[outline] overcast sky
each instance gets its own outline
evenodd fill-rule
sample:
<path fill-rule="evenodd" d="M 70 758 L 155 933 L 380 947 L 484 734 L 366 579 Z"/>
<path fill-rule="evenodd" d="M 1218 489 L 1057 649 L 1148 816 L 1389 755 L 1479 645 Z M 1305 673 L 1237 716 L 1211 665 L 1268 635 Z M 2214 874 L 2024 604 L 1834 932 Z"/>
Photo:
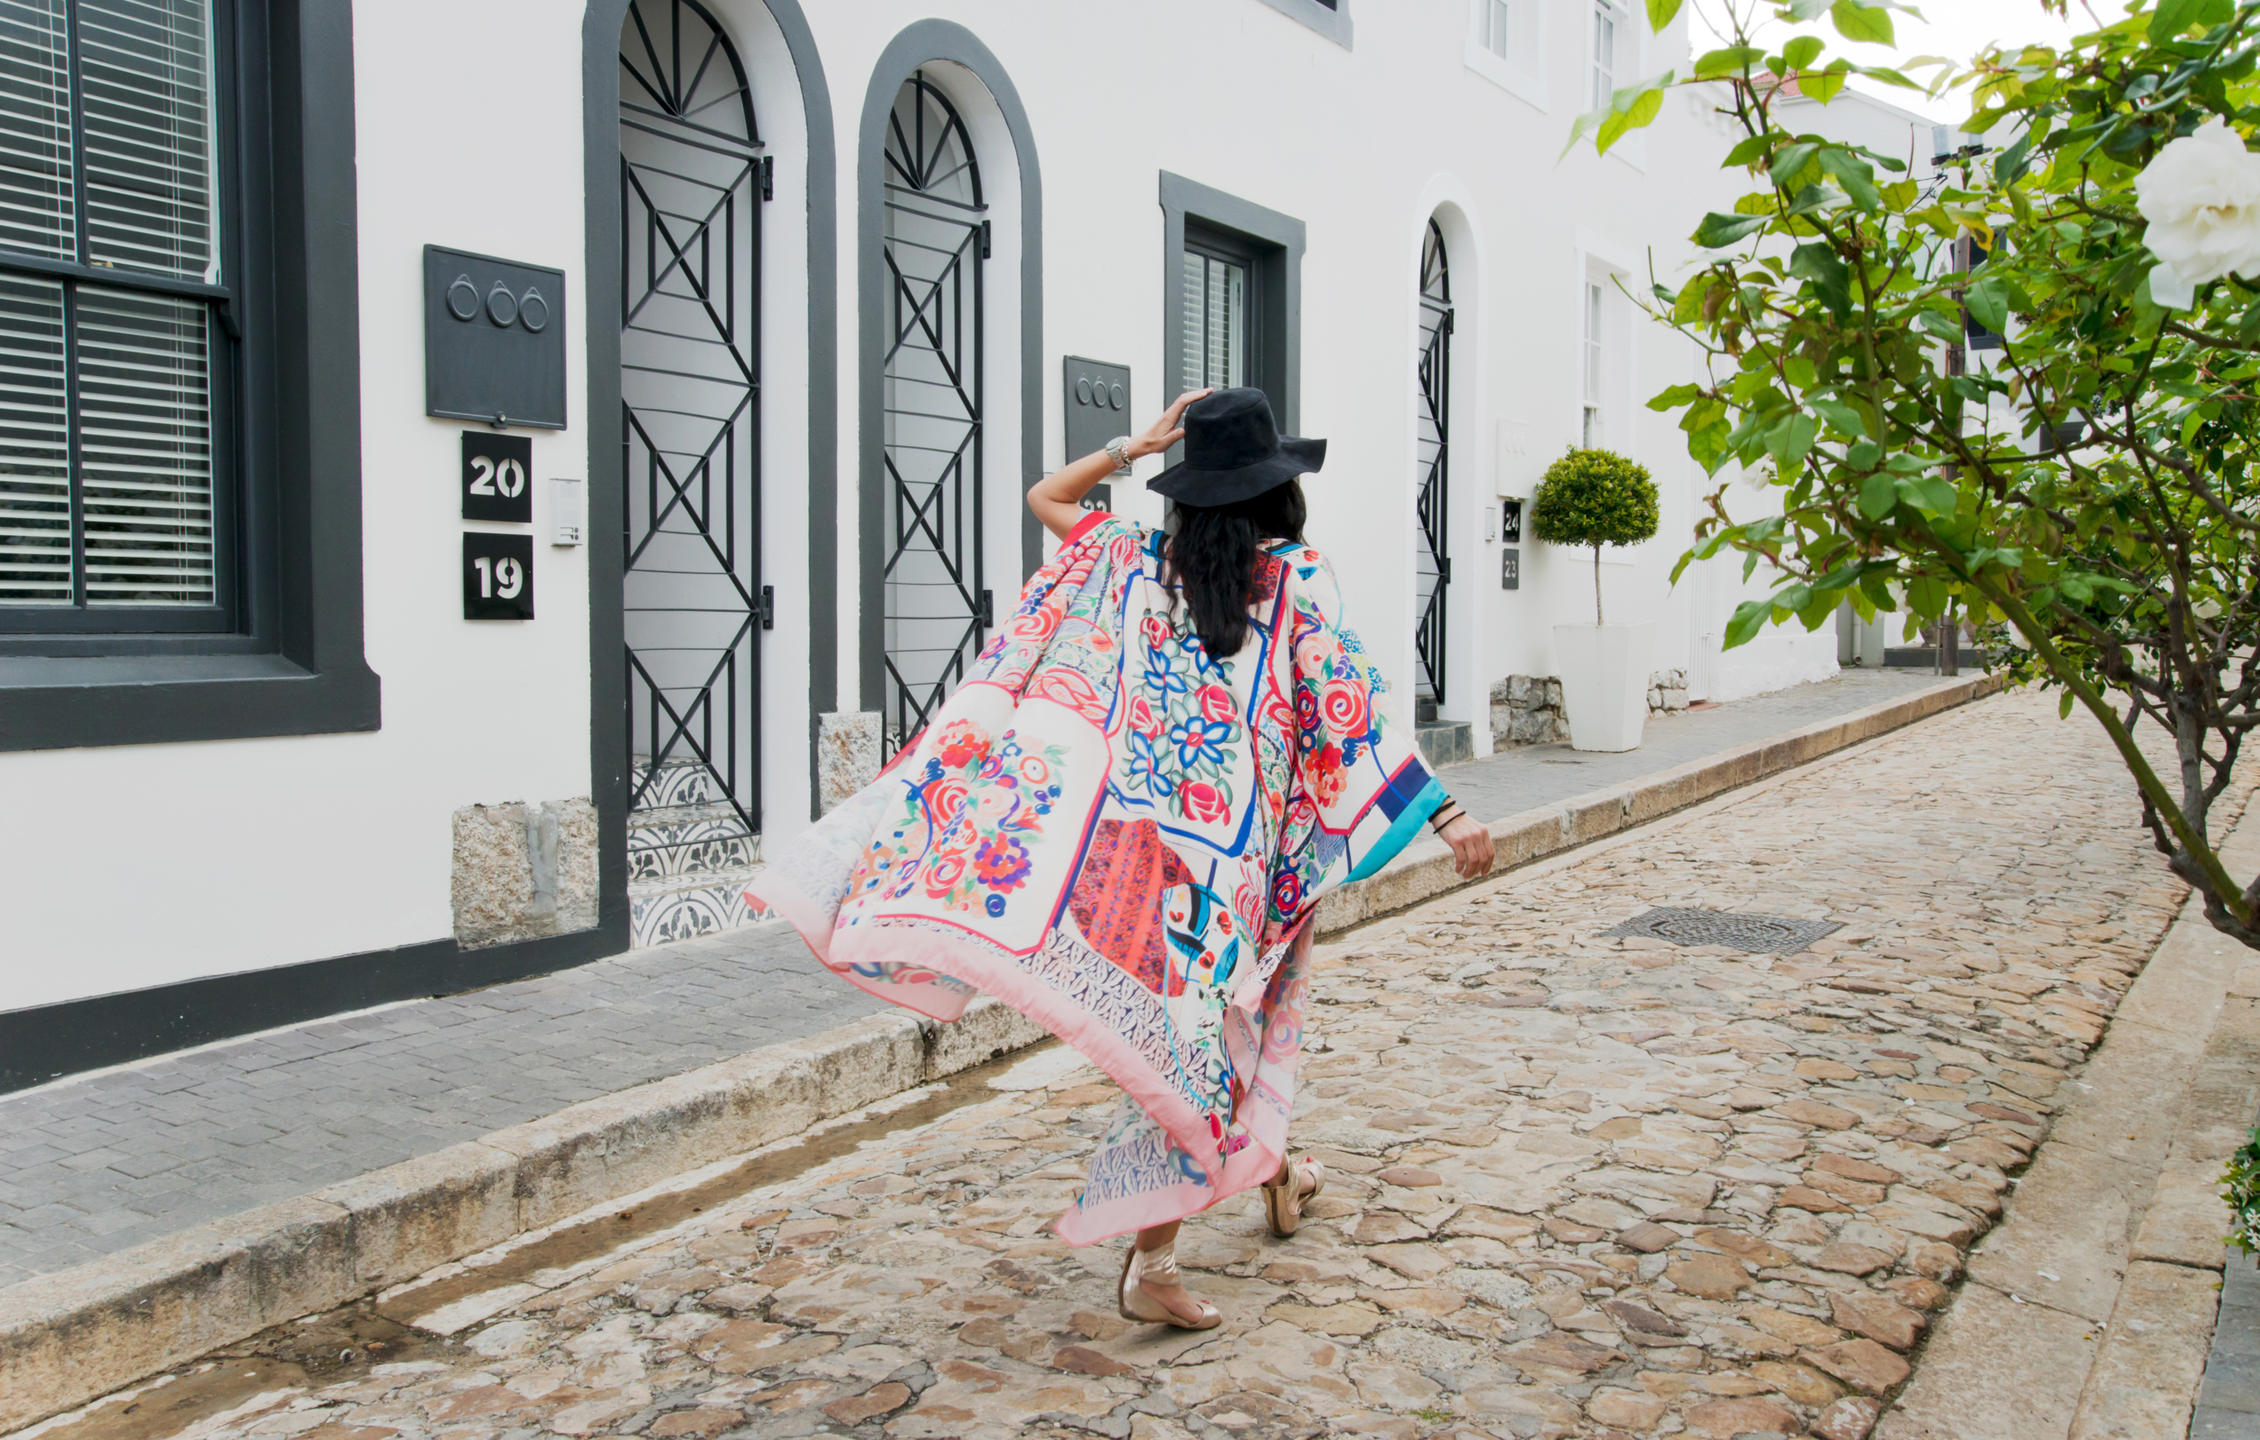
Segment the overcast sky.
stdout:
<path fill-rule="evenodd" d="M 2044 10 L 2038 0 L 1915 0 L 1924 18 L 1918 21 L 1904 14 L 1894 15 L 1897 45 L 1889 48 L 1867 45 L 1838 48 L 1838 38 L 1824 21 L 1818 30 L 1831 41 L 1830 54 L 1847 53 L 1862 64 L 1890 64 L 1924 55 L 1940 55 L 1964 62 L 1989 43 L 2060 43 L 2076 29 L 2092 29 L 2079 0 L 2073 0 L 2074 25 L 2067 25 Z M 1914 92 L 1855 79 L 1854 85 L 1940 122 L 1958 122 L 1968 115 L 1967 95 L 1949 95 L 1933 102 Z M 1704 38 L 1705 18 L 1722 15 L 1722 0 L 1690 0 L 1699 31 L 1693 39 L 1698 49 L 1708 48 Z M 2124 14 L 2124 0 L 2088 0 L 2105 24 Z M 1928 81 L 1929 73 L 1915 77 Z"/>

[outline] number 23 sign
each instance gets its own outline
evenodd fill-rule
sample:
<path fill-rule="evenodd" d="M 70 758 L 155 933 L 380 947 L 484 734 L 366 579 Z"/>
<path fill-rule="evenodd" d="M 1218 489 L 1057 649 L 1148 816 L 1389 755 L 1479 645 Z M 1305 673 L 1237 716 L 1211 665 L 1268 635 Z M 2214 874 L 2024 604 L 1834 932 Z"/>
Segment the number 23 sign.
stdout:
<path fill-rule="evenodd" d="M 461 519 L 525 524 L 532 522 L 532 437 L 464 431 L 462 437 Z"/>
<path fill-rule="evenodd" d="M 466 620 L 524 620 L 533 618 L 532 536 L 468 531 L 463 536 L 463 613 Z"/>

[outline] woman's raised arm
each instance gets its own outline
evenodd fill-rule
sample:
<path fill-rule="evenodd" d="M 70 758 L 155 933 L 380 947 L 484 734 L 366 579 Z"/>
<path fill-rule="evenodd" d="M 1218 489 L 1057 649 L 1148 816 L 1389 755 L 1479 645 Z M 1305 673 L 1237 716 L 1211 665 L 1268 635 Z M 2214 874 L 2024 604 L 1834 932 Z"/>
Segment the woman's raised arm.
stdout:
<path fill-rule="evenodd" d="M 1117 470 L 1116 459 L 1103 449 L 1076 460 L 1033 485 L 1027 493 L 1027 504 L 1039 520 L 1055 537 L 1064 540 L 1082 518 L 1079 502 L 1092 488 Z M 1126 456 L 1130 461 L 1164 451 L 1183 437 L 1180 421 L 1186 406 L 1210 393 L 1207 389 L 1182 394 L 1145 433 L 1130 438 Z"/>

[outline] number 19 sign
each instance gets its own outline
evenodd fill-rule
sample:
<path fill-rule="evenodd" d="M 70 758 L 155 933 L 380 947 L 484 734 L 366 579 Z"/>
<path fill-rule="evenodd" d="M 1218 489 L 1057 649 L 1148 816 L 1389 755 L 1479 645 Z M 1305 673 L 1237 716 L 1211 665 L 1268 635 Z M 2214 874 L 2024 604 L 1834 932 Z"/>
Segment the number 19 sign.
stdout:
<path fill-rule="evenodd" d="M 533 618 L 533 540 L 529 535 L 468 532 L 463 535 L 463 582 L 465 620 L 527 620 Z"/>

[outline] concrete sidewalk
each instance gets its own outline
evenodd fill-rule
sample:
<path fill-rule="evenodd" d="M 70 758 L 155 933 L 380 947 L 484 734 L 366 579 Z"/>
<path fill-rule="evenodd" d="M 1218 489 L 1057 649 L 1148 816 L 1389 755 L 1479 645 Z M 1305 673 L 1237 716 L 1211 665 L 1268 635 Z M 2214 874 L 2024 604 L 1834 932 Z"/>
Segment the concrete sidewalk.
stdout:
<path fill-rule="evenodd" d="M 192 1225 L 300 1194 L 590 1099 L 833 1027 L 885 1007 L 820 970 L 790 929 L 775 923 L 638 952 L 531 980 L 300 1025 L 50 1084 L 0 1099 L 0 1287 L 130 1247 Z M 1939 685 L 1928 673 L 1850 672 L 1833 680 L 1653 722 L 1643 749 L 1619 755 L 1581 755 L 1563 746 L 1525 747 L 1447 770 L 1446 781 L 1474 814 L 1494 818 L 1658 771 Z"/>

